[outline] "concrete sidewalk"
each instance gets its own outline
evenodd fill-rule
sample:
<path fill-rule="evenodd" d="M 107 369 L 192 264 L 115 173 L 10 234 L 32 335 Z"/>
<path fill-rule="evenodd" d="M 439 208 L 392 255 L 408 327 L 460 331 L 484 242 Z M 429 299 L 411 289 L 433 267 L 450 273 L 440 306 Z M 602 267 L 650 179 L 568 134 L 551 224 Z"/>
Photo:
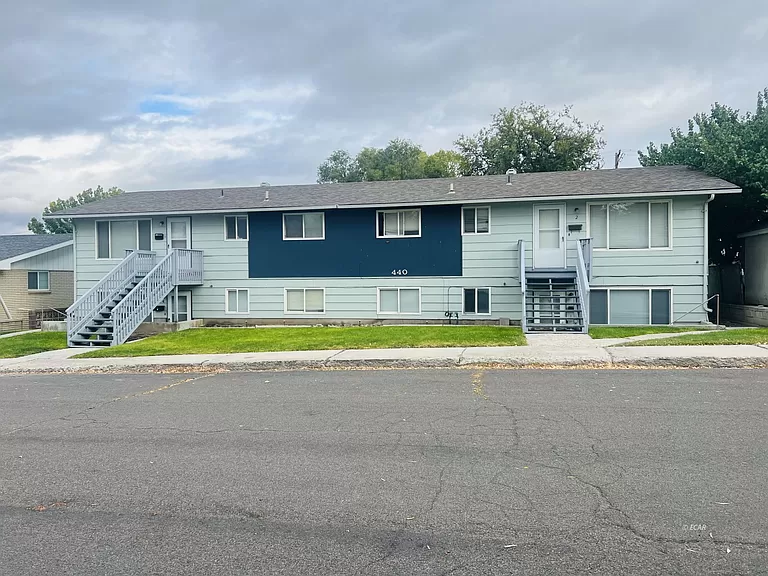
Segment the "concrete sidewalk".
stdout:
<path fill-rule="evenodd" d="M 630 367 L 768 367 L 768 348 L 752 345 L 690 346 L 608 347 L 610 341 L 594 340 L 586 335 L 528 334 L 529 346 L 501 347 L 375 349 L 363 350 L 337 350 L 185 355 L 92 359 L 79 359 L 73 356 L 83 353 L 82 349 L 63 349 L 20 358 L 0 360 L 0 373 L 61 372 L 122 372 L 198 370 L 263 370 L 309 368 L 368 368 L 385 367 L 416 368 L 491 365 L 495 367 L 587 367 L 595 368 Z"/>

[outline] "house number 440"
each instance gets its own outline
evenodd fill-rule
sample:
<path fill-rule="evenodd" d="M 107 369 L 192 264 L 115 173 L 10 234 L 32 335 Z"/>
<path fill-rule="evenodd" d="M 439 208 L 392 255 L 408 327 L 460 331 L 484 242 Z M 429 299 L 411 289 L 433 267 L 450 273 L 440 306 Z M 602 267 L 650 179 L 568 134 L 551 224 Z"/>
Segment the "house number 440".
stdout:
<path fill-rule="evenodd" d="M 394 269 L 391 271 L 391 275 L 396 276 L 404 276 L 408 275 L 408 270 L 406 269 Z"/>

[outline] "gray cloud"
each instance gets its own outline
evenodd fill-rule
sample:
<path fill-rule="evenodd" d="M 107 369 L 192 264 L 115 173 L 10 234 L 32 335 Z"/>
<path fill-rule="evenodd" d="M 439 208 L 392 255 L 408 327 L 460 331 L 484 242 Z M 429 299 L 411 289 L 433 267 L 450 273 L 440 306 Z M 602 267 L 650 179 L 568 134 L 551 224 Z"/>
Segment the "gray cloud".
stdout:
<path fill-rule="evenodd" d="M 681 124 L 716 100 L 749 110 L 768 76 L 768 7 L 763 0 L 735 0 L 726 8 L 713 0 L 623 2 L 599 0 L 516 3 L 500 0 L 478 2 L 397 0 L 378 4 L 350 0 L 275 2 L 193 2 L 144 0 L 117 3 L 54 0 L 17 5 L 0 19 L 0 224 L 24 222 L 50 200 L 99 184 L 133 189 L 313 181 L 317 164 L 334 149 L 384 144 L 393 137 L 410 137 L 430 150 L 450 146 L 458 133 L 470 133 L 487 123 L 494 110 L 528 100 L 554 107 L 571 104 L 582 119 L 604 123 L 609 157 L 616 148 L 628 150 L 626 165 L 635 163 L 636 150 L 651 140 L 666 140 L 669 127 Z M 141 114 L 145 103 L 157 102 L 186 110 L 185 116 Z"/>

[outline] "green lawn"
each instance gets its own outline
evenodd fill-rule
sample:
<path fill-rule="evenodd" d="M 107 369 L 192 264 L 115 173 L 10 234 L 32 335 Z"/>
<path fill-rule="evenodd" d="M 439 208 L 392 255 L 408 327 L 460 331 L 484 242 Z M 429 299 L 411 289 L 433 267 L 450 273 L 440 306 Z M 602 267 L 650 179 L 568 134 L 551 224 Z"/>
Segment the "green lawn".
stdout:
<path fill-rule="evenodd" d="M 705 333 L 701 333 L 684 335 L 668 338 L 658 339 L 653 339 L 622 344 L 624 346 L 660 346 L 683 345 L 719 345 L 742 344 L 764 344 L 768 343 L 768 328 L 757 328 L 753 329 L 742 329 L 709 331 Z"/>
<path fill-rule="evenodd" d="M 594 339 L 621 338 L 649 334 L 674 333 L 696 331 L 711 330 L 705 327 L 687 326 L 593 326 L 589 327 L 589 335 Z"/>
<path fill-rule="evenodd" d="M 77 356 L 95 358 L 121 356 L 139 356 L 280 351 L 386 348 L 465 347 L 476 346 L 501 346 L 526 345 L 526 340 L 519 328 L 491 326 L 376 326 L 372 327 L 229 328 L 202 328 L 155 336 L 119 346 L 93 351 Z"/>
<path fill-rule="evenodd" d="M 67 348 L 66 333 L 62 332 L 35 332 L 0 339 L 0 358 L 14 358 L 42 352 Z"/>

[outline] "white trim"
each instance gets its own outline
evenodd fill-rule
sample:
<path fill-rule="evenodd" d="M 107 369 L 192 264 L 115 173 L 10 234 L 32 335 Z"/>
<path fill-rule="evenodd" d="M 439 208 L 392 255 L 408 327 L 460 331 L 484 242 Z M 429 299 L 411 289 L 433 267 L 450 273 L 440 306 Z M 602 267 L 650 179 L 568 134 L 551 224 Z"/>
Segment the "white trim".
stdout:
<path fill-rule="evenodd" d="M 65 247 L 74 245 L 74 230 L 73 233 L 73 240 L 65 241 L 55 245 L 14 256 L 0 261 L 0 270 L 6 270 L 11 269 L 10 264 L 23 260 L 47 253 Z"/>
<path fill-rule="evenodd" d="M 422 312 L 422 296 L 421 287 L 410 287 L 388 286 L 377 287 L 377 315 L 420 315 Z M 400 290 L 417 290 L 418 292 L 419 312 L 400 312 Z M 381 302 L 380 297 L 380 292 L 383 290 L 397 290 L 398 292 L 397 300 L 398 304 L 398 312 L 382 311 L 380 305 Z"/>
<path fill-rule="evenodd" d="M 249 218 L 246 212 L 242 214 L 230 214 L 224 215 L 224 241 L 231 242 L 247 242 L 249 239 L 250 230 L 249 232 Z M 246 221 L 246 238 L 237 238 L 237 219 L 244 217 Z M 235 238 L 227 238 L 227 218 L 235 218 Z"/>
<path fill-rule="evenodd" d="M 490 316 L 492 313 L 492 290 L 490 286 L 480 286 L 476 287 L 463 287 L 462 292 L 462 313 L 466 315 L 475 316 Z M 488 290 L 488 312 L 486 313 L 477 312 L 478 308 L 478 290 Z M 464 290 L 475 290 L 475 312 L 468 312 L 464 309 L 465 303 Z"/>
<path fill-rule="evenodd" d="M 614 286 L 592 285 L 590 288 L 590 293 L 594 291 L 607 291 L 607 297 L 606 301 L 607 309 L 607 324 L 598 324 L 591 322 L 592 325 L 599 326 L 609 326 L 614 325 L 611 322 L 611 306 L 610 291 L 648 291 L 649 313 L 648 324 L 634 324 L 626 326 L 673 326 L 674 312 L 674 286 L 656 286 L 652 285 L 638 286 Z M 668 290 L 670 295 L 669 302 L 669 324 L 652 324 L 652 290 Z M 621 327 L 627 324 L 616 324 Z M 590 301 L 585 304 L 590 307 Z"/>
<path fill-rule="evenodd" d="M 250 288 L 225 288 L 224 301 L 225 299 L 224 313 L 231 315 L 237 315 L 250 314 Z M 228 293 L 232 291 L 237 291 L 235 292 L 243 291 L 247 292 L 248 296 L 247 300 L 248 308 L 246 311 L 238 311 L 232 312 L 228 310 Z M 239 304 L 239 294 L 237 298 Z"/>
<path fill-rule="evenodd" d="M 672 199 L 637 199 L 636 203 L 648 203 L 648 248 L 610 248 L 610 210 L 606 208 L 606 248 L 593 247 L 593 251 L 602 252 L 650 252 L 669 251 L 673 250 L 673 216 L 674 208 Z M 650 247 L 651 241 L 651 204 L 668 203 L 668 246 L 664 247 Z M 599 206 L 603 205 L 608 206 L 612 204 L 622 204 L 619 202 L 603 201 L 605 202 L 587 202 L 586 207 L 586 237 L 592 237 L 591 230 L 591 206 Z"/>
<path fill-rule="evenodd" d="M 51 293 L 51 282 L 50 271 L 44 270 L 27 270 L 28 281 L 27 292 L 30 293 Z M 29 274 L 33 273 L 37 275 L 38 283 L 38 289 L 33 289 L 29 288 Z M 39 289 L 40 281 L 39 283 L 40 274 L 46 273 L 48 280 L 48 288 L 44 289 Z"/>
<path fill-rule="evenodd" d="M 552 209 L 557 208 L 559 211 L 559 232 L 561 237 L 560 242 L 560 251 L 562 255 L 562 263 L 558 266 L 554 266 L 554 268 L 561 268 L 565 269 L 567 265 L 567 255 L 566 232 L 567 234 L 566 216 L 567 206 L 563 203 L 549 203 L 545 204 L 533 204 L 533 231 L 532 254 L 532 262 L 534 270 L 539 269 L 553 268 L 553 266 L 545 266 L 537 265 L 536 260 L 536 254 L 538 250 L 539 240 L 539 219 L 538 212 L 542 209 Z"/>
<path fill-rule="evenodd" d="M 97 213 L 71 215 L 63 214 L 51 214 L 43 217 L 44 219 L 53 218 L 81 219 L 90 218 L 106 219 L 113 218 L 145 217 L 169 215 L 212 214 L 229 214 L 239 209 L 255 212 L 318 211 L 341 209 L 415 207 L 430 205 L 449 205 L 530 202 L 541 202 L 583 200 L 617 199 L 644 197 L 704 196 L 712 194 L 740 194 L 742 189 L 722 189 L 679 191 L 666 192 L 660 191 L 639 192 L 628 194 L 599 194 L 532 196 L 515 198 L 495 197 L 479 199 L 449 200 L 442 200 L 434 201 L 422 200 L 411 204 L 406 202 L 373 204 L 360 204 L 307 206 L 263 208 L 257 207 L 231 207 L 226 209 L 208 210 L 188 210 L 172 212 L 162 211 L 117 214 L 107 213 L 103 214 Z"/>
<path fill-rule="evenodd" d="M 283 212 L 282 217 L 283 239 L 285 241 L 304 241 L 325 240 L 325 213 L 321 211 L 315 211 L 313 212 Z M 306 233 L 304 216 L 308 214 L 319 214 L 322 216 L 322 237 L 314 237 L 308 238 L 304 237 Z M 285 215 L 302 216 L 302 238 L 290 238 L 286 236 Z"/>
<path fill-rule="evenodd" d="M 286 288 L 284 290 L 284 313 L 292 315 L 326 315 L 326 289 L 317 287 L 301 288 Z M 323 297 L 323 309 L 321 312 L 313 311 L 306 311 L 306 290 L 317 290 L 322 291 Z M 304 300 L 304 311 L 296 311 L 288 310 L 287 305 L 287 291 L 302 291 Z"/>
<path fill-rule="evenodd" d="M 421 208 L 417 208 L 408 208 L 388 210 L 377 210 L 375 223 L 376 239 L 416 238 L 420 238 L 422 235 L 422 213 Z M 396 213 L 398 214 L 408 212 L 412 212 L 415 211 L 418 213 L 418 234 L 412 235 L 399 234 L 395 235 L 388 235 L 384 234 L 380 235 L 379 224 L 379 214 Z M 398 230 L 399 228 L 399 215 L 398 217 Z"/>
<path fill-rule="evenodd" d="M 462 236 L 469 235 L 469 236 L 476 235 L 489 235 L 491 232 L 491 205 L 480 205 L 472 206 L 461 206 L 461 232 Z M 488 232 L 477 232 L 477 210 L 481 209 L 486 207 L 488 210 Z M 475 212 L 474 220 L 475 230 L 474 232 L 465 232 L 465 227 L 464 210 L 467 209 L 473 209 Z"/>

